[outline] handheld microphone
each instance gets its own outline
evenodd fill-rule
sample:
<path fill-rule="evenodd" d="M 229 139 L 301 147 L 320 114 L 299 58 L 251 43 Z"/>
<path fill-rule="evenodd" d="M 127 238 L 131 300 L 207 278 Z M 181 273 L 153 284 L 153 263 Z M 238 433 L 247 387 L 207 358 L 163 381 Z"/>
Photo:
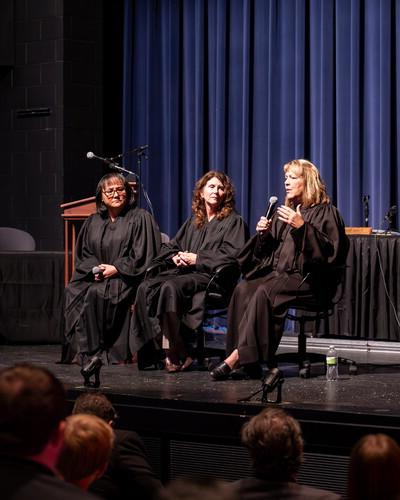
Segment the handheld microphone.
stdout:
<path fill-rule="evenodd" d="M 267 209 L 265 213 L 265 216 L 268 220 L 271 219 L 275 212 L 277 207 L 278 198 L 275 196 L 271 196 L 269 200 L 269 205 L 268 203 Z"/>
<path fill-rule="evenodd" d="M 97 276 L 102 277 L 103 275 L 103 269 L 98 266 L 94 266 L 92 269 L 92 272 L 94 276 Z"/>
<path fill-rule="evenodd" d="M 94 159 L 94 158 L 102 161 L 107 164 L 111 166 L 119 166 L 112 161 L 110 159 L 98 156 L 91 151 L 89 151 L 88 153 L 87 151 L 86 157 L 89 159 Z"/>

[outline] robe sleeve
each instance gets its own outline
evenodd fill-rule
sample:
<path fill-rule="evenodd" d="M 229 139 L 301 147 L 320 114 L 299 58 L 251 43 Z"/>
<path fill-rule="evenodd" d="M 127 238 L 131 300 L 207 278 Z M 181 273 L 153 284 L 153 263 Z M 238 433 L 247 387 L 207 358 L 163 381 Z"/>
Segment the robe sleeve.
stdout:
<path fill-rule="evenodd" d="M 76 281 L 88 278 L 93 279 L 92 268 L 98 265 L 99 260 L 95 254 L 95 250 L 91 247 L 90 238 L 90 234 L 94 231 L 101 231 L 98 227 L 97 214 L 95 214 L 86 219 L 82 226 L 81 230 L 79 232 L 76 243 L 75 262 L 75 269 L 73 274 L 72 281 Z"/>
<path fill-rule="evenodd" d="M 212 273 L 219 266 L 236 262 L 239 251 L 243 246 L 248 238 L 248 229 L 242 217 L 237 214 L 233 213 L 225 220 L 221 221 L 221 226 L 222 238 L 220 234 L 217 243 L 211 240 L 204 245 L 197 253 L 196 270 L 199 272 Z"/>
<path fill-rule="evenodd" d="M 248 279 L 264 275 L 270 271 L 272 261 L 273 253 L 279 245 L 279 238 L 275 237 L 272 231 L 265 234 L 256 233 L 250 238 L 240 251 L 238 256 L 238 260 L 241 271 L 245 278 Z M 277 230 L 275 220 L 274 222 L 274 234 Z"/>
<path fill-rule="evenodd" d="M 180 251 L 186 250 L 185 244 L 185 240 L 190 229 L 190 223 L 191 219 L 188 219 L 180 228 L 177 233 L 173 239 L 166 243 L 162 243 L 160 251 L 151 264 L 170 264 L 174 266 L 171 260 L 173 256 L 177 254 Z"/>
<path fill-rule="evenodd" d="M 116 267 L 120 275 L 127 278 L 132 278 L 141 277 L 159 251 L 161 244 L 161 237 L 159 229 L 153 217 L 149 213 L 142 209 L 137 209 L 132 212 L 131 237 L 127 239 L 127 247 L 115 261 L 111 263 Z"/>
<path fill-rule="evenodd" d="M 296 249 L 296 252 L 299 256 L 298 262 L 303 271 L 306 271 L 323 266 L 329 265 L 334 266 L 340 266 L 344 264 L 349 245 L 349 240 L 345 233 L 344 223 L 337 209 L 332 205 L 320 205 L 311 212 L 310 218 L 305 217 L 305 223 L 300 229 L 291 229 L 290 234 L 294 241 Z"/>

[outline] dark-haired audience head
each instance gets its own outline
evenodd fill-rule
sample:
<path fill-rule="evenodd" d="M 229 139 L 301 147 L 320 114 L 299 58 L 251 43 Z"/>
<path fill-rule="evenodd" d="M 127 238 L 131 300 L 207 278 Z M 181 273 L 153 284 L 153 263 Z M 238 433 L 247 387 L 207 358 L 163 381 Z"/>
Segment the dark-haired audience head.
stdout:
<path fill-rule="evenodd" d="M 351 500 L 392 500 L 400 498 L 400 447 L 392 438 L 384 434 L 369 434 L 360 439 L 354 447 L 351 454 L 349 471 L 348 486 L 348 498 Z"/>
<path fill-rule="evenodd" d="M 61 382 L 47 369 L 29 364 L 19 364 L 3 369 L 0 373 L 0 453 L 4 453 L 33 458 L 49 449 L 46 455 L 50 460 L 55 462 L 62 445 L 62 438 L 66 413 L 66 397 L 64 388 Z"/>
<path fill-rule="evenodd" d="M 103 475 L 107 467 L 111 454 L 114 443 L 114 433 L 110 425 L 100 418 L 94 415 L 86 414 L 77 414 L 69 416 L 66 420 L 64 436 L 64 445 L 58 459 L 57 468 L 59 472 L 66 481 L 74 484 L 84 490 L 87 490 L 91 483 Z"/>
<path fill-rule="evenodd" d="M 108 216 L 109 208 L 114 196 L 117 196 L 121 198 L 121 203 L 122 209 L 129 208 L 135 205 L 136 203 L 135 195 L 132 187 L 122 174 L 113 172 L 105 175 L 101 178 L 97 186 L 95 195 L 97 212 L 104 217 Z M 118 194 L 112 194 L 116 192 Z"/>
<path fill-rule="evenodd" d="M 205 174 L 197 181 L 193 192 L 192 205 L 192 210 L 195 220 L 195 224 L 199 227 L 203 226 L 207 219 L 207 215 L 204 198 L 203 197 L 203 191 L 208 182 L 214 178 L 218 179 L 224 187 L 224 194 L 221 200 L 221 202 L 218 208 L 216 217 L 220 220 L 228 216 L 235 209 L 235 192 L 234 187 L 229 177 L 225 173 L 217 171 L 210 171 Z"/>
<path fill-rule="evenodd" d="M 234 491 L 230 488 L 229 483 L 211 478 L 187 478 L 185 479 L 176 479 L 167 484 L 167 486 L 161 491 L 159 496 L 160 500 L 238 500 L 238 497 Z"/>
<path fill-rule="evenodd" d="M 248 448 L 256 475 L 261 478 L 269 480 L 280 481 L 294 481 L 297 473 L 302 462 L 304 445 L 301 429 L 298 421 L 281 409 L 267 408 L 257 415 L 251 418 L 243 427 L 241 433 L 242 442 Z"/>
<path fill-rule="evenodd" d="M 113 426 L 118 417 L 116 412 L 110 400 L 102 393 L 88 393 L 90 392 L 81 394 L 76 400 L 72 412 L 74 414 L 88 414 L 95 415 Z"/>

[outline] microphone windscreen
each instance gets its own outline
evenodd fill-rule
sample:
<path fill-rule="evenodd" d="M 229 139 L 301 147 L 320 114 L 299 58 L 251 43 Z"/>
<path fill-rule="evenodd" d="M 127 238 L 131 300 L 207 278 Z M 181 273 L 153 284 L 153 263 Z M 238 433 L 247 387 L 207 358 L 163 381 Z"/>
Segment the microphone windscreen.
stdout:
<path fill-rule="evenodd" d="M 94 153 L 92 151 L 88 151 L 86 155 L 88 159 L 92 159 L 94 157 Z"/>
<path fill-rule="evenodd" d="M 265 217 L 269 220 L 273 215 L 275 211 L 277 206 L 278 198 L 275 196 L 271 196 L 269 200 L 269 203 L 267 209 L 265 213 Z"/>
<path fill-rule="evenodd" d="M 92 269 L 92 273 L 95 275 L 100 274 L 104 271 L 98 266 L 94 266 Z"/>

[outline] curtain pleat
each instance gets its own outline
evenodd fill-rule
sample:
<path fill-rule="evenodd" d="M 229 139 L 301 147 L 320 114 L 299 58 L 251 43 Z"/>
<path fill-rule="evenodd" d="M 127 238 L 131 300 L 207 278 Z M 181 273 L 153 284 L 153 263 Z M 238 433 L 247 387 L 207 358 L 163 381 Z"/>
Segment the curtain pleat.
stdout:
<path fill-rule="evenodd" d="M 387 228 L 385 216 L 390 206 L 399 205 L 400 191 L 399 160 L 399 80 L 398 73 L 400 8 L 397 0 L 125 0 L 123 134 L 124 151 L 142 144 L 149 144 L 148 158 L 139 165 L 135 155 L 128 156 L 124 166 L 138 173 L 152 201 L 156 218 L 163 232 L 173 234 L 190 212 L 192 191 L 195 180 L 209 169 L 223 170 L 233 178 L 237 193 L 237 207 L 253 230 L 271 195 L 284 199 L 282 165 L 293 158 L 306 157 L 317 164 L 335 203 L 344 215 L 346 225 L 364 225 L 363 195 L 370 195 L 369 225 L 379 229 Z"/>

